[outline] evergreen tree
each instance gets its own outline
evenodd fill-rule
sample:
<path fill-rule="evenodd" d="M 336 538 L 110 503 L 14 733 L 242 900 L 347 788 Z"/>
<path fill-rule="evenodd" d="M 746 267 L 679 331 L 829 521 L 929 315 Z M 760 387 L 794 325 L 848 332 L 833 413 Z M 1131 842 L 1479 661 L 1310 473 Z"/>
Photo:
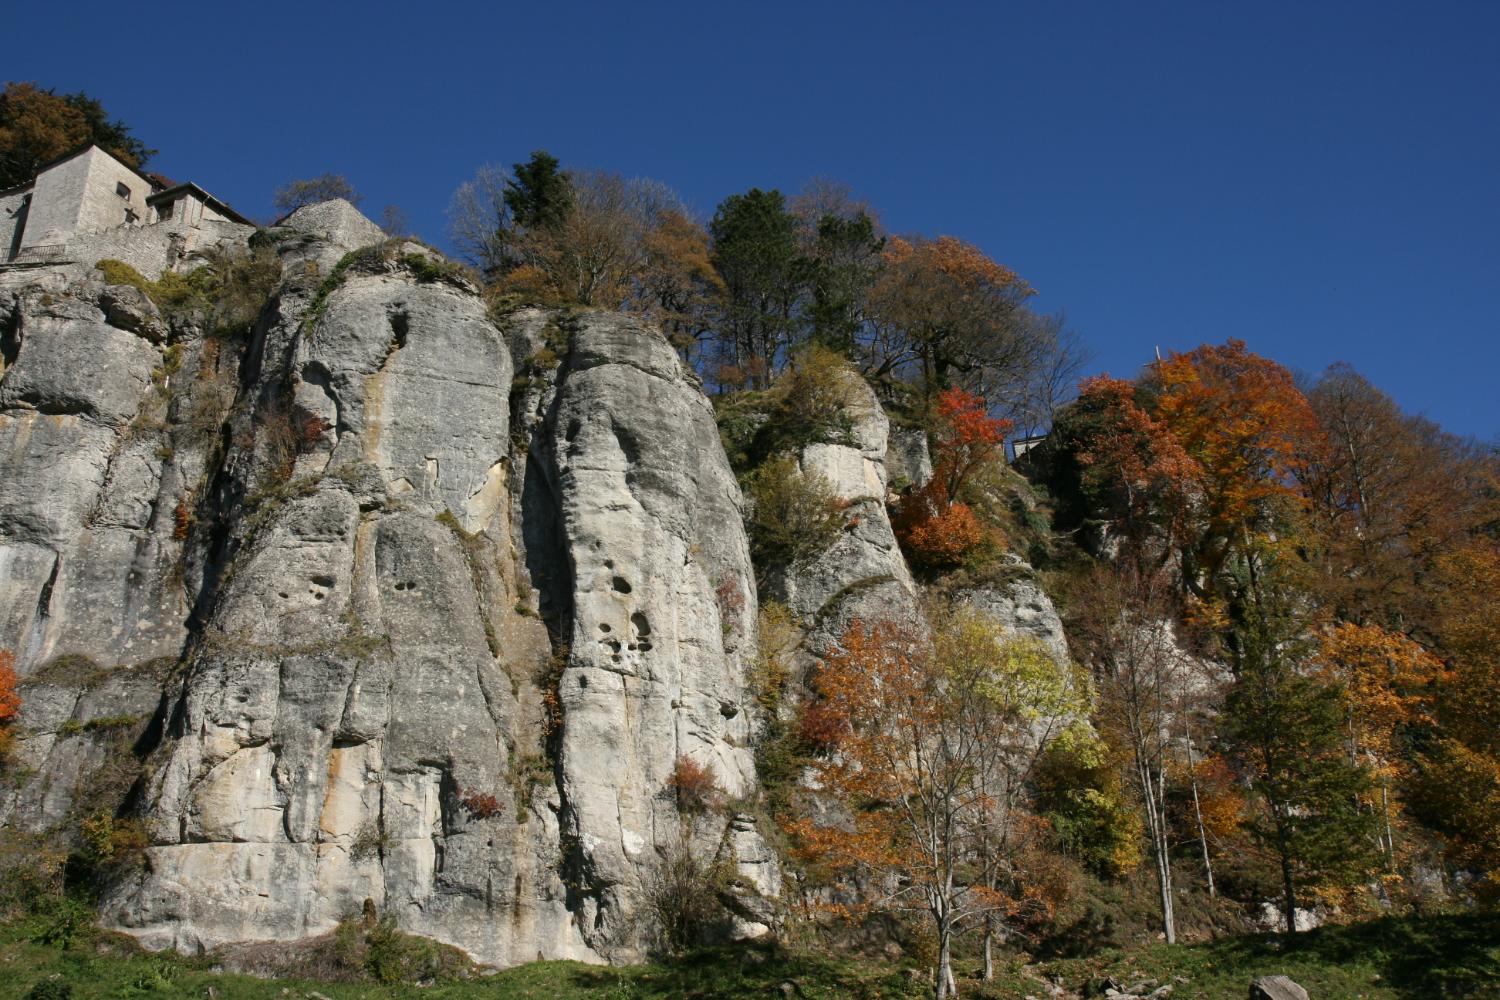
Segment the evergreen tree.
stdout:
<path fill-rule="evenodd" d="M 867 213 L 861 211 L 851 218 L 825 214 L 819 219 L 811 264 L 811 301 L 807 309 L 814 340 L 845 354 L 851 353 L 865 321 L 865 308 L 880 265 L 880 254 L 886 241 L 878 234 L 875 222 Z"/>
<path fill-rule="evenodd" d="M 729 196 L 719 205 L 710 225 L 713 264 L 725 283 L 722 331 L 727 361 L 741 368 L 751 383 L 763 388 L 794 338 L 797 305 L 803 289 L 808 265 L 798 246 L 798 218 L 788 211 L 781 191 L 752 189 L 744 194 Z"/>
<path fill-rule="evenodd" d="M 574 199 L 573 188 L 567 174 L 559 169 L 559 161 L 544 150 L 533 151 L 528 162 L 513 164 L 514 177 L 505 184 L 504 203 L 509 210 L 512 224 L 520 230 L 547 230 L 559 228 L 572 210 Z"/>
<path fill-rule="evenodd" d="M 1283 894 L 1282 907 L 1288 931 L 1295 931 L 1295 911 L 1309 888 L 1349 886 L 1379 867 L 1375 851 L 1375 815 L 1366 807 L 1372 787 L 1369 771 L 1350 762 L 1344 743 L 1342 695 L 1338 687 L 1303 671 L 1303 664 L 1313 656 L 1306 623 L 1284 598 L 1258 586 L 1243 604 L 1235 631 L 1238 677 L 1226 701 L 1223 733 L 1250 778 L 1252 797 L 1261 808 L 1249 825 L 1252 835 L 1274 853 L 1279 863 Z"/>

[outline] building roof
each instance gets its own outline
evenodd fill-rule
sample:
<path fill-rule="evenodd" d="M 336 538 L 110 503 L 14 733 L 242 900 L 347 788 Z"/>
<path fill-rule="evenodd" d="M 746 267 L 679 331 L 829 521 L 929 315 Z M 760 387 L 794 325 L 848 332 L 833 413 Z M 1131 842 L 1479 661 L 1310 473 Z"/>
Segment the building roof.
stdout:
<path fill-rule="evenodd" d="M 92 149 L 96 149 L 108 156 L 146 182 L 149 190 L 155 190 L 161 186 L 149 175 L 128 163 L 112 152 L 94 143 L 89 143 L 46 162 L 38 166 L 31 184 L 43 173 Z"/>
<path fill-rule="evenodd" d="M 164 201 L 174 200 L 184 193 L 193 193 L 216 211 L 235 222 L 246 225 L 255 225 L 252 221 L 244 217 L 225 202 L 215 197 L 195 183 L 185 182 L 154 193 L 146 199 L 148 206 Z"/>

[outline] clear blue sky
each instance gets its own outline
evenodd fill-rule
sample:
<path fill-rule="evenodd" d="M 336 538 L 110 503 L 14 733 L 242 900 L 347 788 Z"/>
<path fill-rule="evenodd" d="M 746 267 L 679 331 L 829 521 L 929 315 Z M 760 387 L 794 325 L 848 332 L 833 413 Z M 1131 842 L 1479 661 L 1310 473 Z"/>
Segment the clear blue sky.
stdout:
<path fill-rule="evenodd" d="M 1166 350 L 1239 336 L 1256 351 L 1308 372 L 1345 359 L 1412 410 L 1458 433 L 1500 438 L 1500 3 L 1057 3 L 545 3 L 157 3 L 146 9 L 76 2 L 10 5 L 3 77 L 94 94 L 160 153 L 154 168 L 201 184 L 252 216 L 268 214 L 272 191 L 287 178 L 341 171 L 365 193 L 371 215 L 390 202 L 405 208 L 420 235 L 443 245 L 445 205 L 453 188 L 484 162 L 512 163 L 543 146 L 569 164 L 665 180 L 706 215 L 724 195 L 758 185 L 793 191 L 818 174 L 846 181 L 878 208 L 889 229 L 961 236 L 1018 270 L 1040 290 L 1039 308 L 1063 310 L 1098 356 L 1094 368 L 1129 376 L 1160 346 Z"/>

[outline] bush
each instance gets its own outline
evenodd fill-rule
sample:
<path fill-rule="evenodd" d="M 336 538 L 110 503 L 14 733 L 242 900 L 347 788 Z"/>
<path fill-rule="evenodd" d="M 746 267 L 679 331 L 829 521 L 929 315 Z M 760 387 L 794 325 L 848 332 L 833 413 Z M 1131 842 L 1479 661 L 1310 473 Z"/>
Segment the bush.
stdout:
<path fill-rule="evenodd" d="M 690 814 L 702 813 L 719 808 L 722 804 L 724 795 L 711 766 L 705 767 L 684 756 L 676 760 L 673 771 L 667 781 L 667 787 L 675 793 L 679 809 Z"/>
<path fill-rule="evenodd" d="M 802 472 L 793 456 L 783 455 L 768 462 L 747 477 L 746 489 L 751 508 L 748 525 L 753 556 L 759 566 L 795 566 L 829 548 L 837 539 L 845 523 L 844 505 L 827 479 L 818 473 Z"/>
<path fill-rule="evenodd" d="M 720 900 L 720 893 L 728 888 L 733 878 L 733 871 L 725 860 L 701 858 L 687 843 L 679 841 L 664 852 L 645 886 L 647 908 L 653 920 L 657 951 L 669 954 L 677 954 L 712 939 L 728 923 L 728 914 Z"/>
<path fill-rule="evenodd" d="M 71 985 L 61 980 L 45 980 L 34 985 L 26 995 L 26 1000 L 71 1000 L 73 994 Z"/>
<path fill-rule="evenodd" d="M 821 441 L 845 444 L 851 440 L 853 423 L 849 410 L 863 400 L 858 390 L 860 379 L 843 356 L 821 345 L 813 344 L 806 347 L 793 358 L 791 366 L 778 380 L 775 389 L 780 399 L 772 424 L 792 442 L 799 445 Z"/>
<path fill-rule="evenodd" d="M 934 479 L 925 487 L 904 498 L 892 524 L 896 536 L 914 567 L 931 571 L 950 569 L 962 565 L 966 557 L 985 541 L 986 533 L 971 508 L 961 501 L 948 501 L 940 480 Z"/>

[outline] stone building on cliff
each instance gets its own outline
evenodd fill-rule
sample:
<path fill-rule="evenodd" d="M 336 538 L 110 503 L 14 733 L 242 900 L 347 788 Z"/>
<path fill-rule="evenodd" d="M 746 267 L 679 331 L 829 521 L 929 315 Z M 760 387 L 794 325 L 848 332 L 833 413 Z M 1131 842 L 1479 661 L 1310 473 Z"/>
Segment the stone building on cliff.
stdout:
<path fill-rule="evenodd" d="M 75 262 L 89 264 L 106 257 L 125 260 L 151 278 L 194 251 L 244 236 L 253 223 L 197 185 L 189 183 L 167 187 L 98 146 L 90 145 L 44 165 L 30 183 L 0 192 L 0 265 L 53 264 Z"/>

